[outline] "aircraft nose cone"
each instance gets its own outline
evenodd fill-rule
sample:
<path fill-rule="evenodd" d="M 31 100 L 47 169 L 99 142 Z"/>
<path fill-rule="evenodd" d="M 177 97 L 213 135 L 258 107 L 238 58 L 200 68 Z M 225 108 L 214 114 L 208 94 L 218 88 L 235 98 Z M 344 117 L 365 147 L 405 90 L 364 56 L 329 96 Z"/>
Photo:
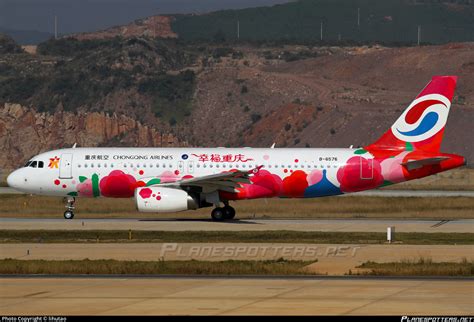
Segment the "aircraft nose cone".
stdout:
<path fill-rule="evenodd" d="M 18 174 L 17 171 L 13 171 L 7 178 L 7 183 L 9 187 L 13 188 L 17 188 L 19 185 L 19 181 L 20 179 Z"/>

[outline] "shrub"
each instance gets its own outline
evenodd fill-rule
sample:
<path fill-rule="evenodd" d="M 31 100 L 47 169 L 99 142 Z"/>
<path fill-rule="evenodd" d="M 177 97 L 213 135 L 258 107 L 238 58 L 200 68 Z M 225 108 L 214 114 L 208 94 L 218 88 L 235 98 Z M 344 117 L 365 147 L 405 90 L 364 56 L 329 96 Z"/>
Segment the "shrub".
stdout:
<path fill-rule="evenodd" d="M 251 114 L 251 117 L 252 123 L 256 123 L 257 122 L 261 119 L 261 115 L 259 114 L 253 113 L 255 114 Z"/>

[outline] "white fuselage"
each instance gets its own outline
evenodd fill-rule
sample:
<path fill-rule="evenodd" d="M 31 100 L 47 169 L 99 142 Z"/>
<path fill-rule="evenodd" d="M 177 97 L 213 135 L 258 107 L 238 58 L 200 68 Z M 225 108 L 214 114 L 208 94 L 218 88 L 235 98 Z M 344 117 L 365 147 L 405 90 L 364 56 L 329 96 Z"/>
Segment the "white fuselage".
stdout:
<path fill-rule="evenodd" d="M 324 170 L 328 180 L 337 186 L 337 171 L 353 155 L 354 149 L 266 148 L 116 148 L 72 148 L 45 152 L 34 157 L 29 161 L 36 162 L 36 167 L 26 167 L 16 170 L 9 178 L 9 185 L 24 192 L 44 195 L 59 196 L 66 196 L 77 190 L 76 186 L 81 183 L 83 178 L 89 179 L 95 176 L 100 180 L 109 175 L 112 171 L 117 170 L 131 176 L 138 181 L 148 181 L 154 179 L 159 179 L 160 183 L 176 181 L 190 176 L 195 177 L 205 176 L 235 169 L 246 171 L 260 167 L 283 179 L 290 176 L 296 171 L 301 170 L 307 173 Z M 92 197 L 102 196 L 98 190 L 78 196 Z M 38 166 L 40 161 L 43 165 L 42 169 Z"/>

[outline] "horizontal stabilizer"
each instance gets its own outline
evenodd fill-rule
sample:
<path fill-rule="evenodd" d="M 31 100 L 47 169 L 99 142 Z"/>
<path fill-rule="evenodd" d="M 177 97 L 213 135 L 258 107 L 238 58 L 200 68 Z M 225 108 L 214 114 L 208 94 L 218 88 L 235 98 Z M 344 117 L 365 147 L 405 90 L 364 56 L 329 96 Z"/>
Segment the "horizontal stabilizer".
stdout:
<path fill-rule="evenodd" d="M 406 162 L 401 164 L 402 165 L 409 171 L 417 169 L 422 167 L 426 165 L 434 165 L 439 164 L 443 161 L 449 159 L 448 157 L 431 157 L 433 158 L 429 158 L 418 160 L 410 160 Z"/>

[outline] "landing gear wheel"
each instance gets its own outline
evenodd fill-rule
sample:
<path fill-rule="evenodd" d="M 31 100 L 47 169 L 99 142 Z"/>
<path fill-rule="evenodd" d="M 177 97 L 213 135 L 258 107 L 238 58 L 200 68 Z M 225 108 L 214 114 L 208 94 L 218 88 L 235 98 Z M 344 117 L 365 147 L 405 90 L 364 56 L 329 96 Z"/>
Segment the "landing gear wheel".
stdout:
<path fill-rule="evenodd" d="M 219 207 L 216 208 L 211 211 L 211 216 L 213 220 L 217 221 L 221 221 L 225 219 L 225 213 L 223 208 Z"/>
<path fill-rule="evenodd" d="M 64 213 L 64 218 L 67 219 L 73 219 L 74 217 L 74 213 L 73 211 L 75 207 L 74 208 L 75 198 L 73 197 L 67 197 L 66 200 L 67 204 L 66 205 L 66 209 L 67 209 Z"/>
<path fill-rule="evenodd" d="M 64 213 L 64 218 L 67 219 L 73 219 L 74 215 L 74 213 L 72 211 L 68 210 L 67 209 Z"/>
<path fill-rule="evenodd" d="M 234 218 L 236 214 L 236 212 L 234 208 L 230 206 L 226 206 L 223 208 L 224 214 L 224 219 L 229 220 Z"/>

